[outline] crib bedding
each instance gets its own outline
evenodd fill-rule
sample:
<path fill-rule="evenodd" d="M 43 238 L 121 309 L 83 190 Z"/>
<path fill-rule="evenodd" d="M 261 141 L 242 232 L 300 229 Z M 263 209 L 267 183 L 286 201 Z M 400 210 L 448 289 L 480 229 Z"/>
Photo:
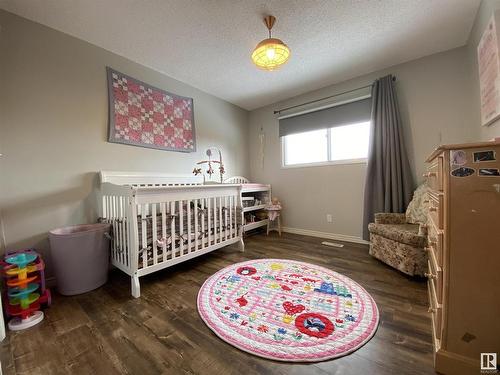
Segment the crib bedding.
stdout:
<path fill-rule="evenodd" d="M 191 245 L 189 248 L 189 243 L 187 239 L 184 239 L 184 246 L 182 249 L 180 245 L 180 240 L 176 240 L 174 248 L 174 255 L 169 244 L 167 248 L 165 253 L 162 247 L 157 246 L 157 262 L 161 263 L 166 260 L 170 260 L 174 257 L 178 257 L 189 253 L 195 251 L 196 243 L 192 235 Z M 138 255 L 138 268 L 140 269 L 154 264 L 154 251 L 152 247 L 148 247 L 145 252 L 142 248 Z M 207 234 L 200 238 L 198 248 L 200 248 L 203 240 L 206 246 L 214 245 L 216 244 L 214 236 L 212 238 L 209 244 Z M 221 232 L 218 227 L 216 233 L 218 234 L 222 233 L 222 238 L 226 237 L 226 229 L 223 228 Z M 147 262 L 144 261 L 144 254 L 147 253 Z M 234 232 L 232 233 L 236 233 L 236 226 L 232 225 Z M 235 238 L 237 234 L 233 234 L 233 238 Z M 211 233 L 213 235 L 214 231 L 212 228 Z M 229 239 L 229 232 L 228 237 Z"/>
<path fill-rule="evenodd" d="M 213 216 L 211 222 L 212 227 L 208 230 L 208 215 L 199 215 L 197 229 L 195 227 L 195 221 L 192 219 L 190 234 L 191 238 L 191 248 L 188 250 L 189 242 L 189 233 L 186 227 L 186 219 L 184 219 L 184 226 L 183 233 L 180 235 L 180 230 L 181 224 L 178 218 L 172 219 L 167 214 L 165 229 L 165 235 L 163 231 L 163 216 L 160 214 L 156 214 L 156 239 L 154 239 L 153 233 L 152 216 L 145 217 L 146 235 L 146 247 L 144 247 L 142 223 L 144 219 L 140 216 L 137 217 L 139 245 L 139 267 L 144 266 L 144 255 L 146 252 L 148 265 L 153 262 L 154 254 L 154 248 L 156 248 L 158 261 L 162 261 L 165 254 L 168 260 L 172 257 L 172 220 L 174 220 L 174 234 L 173 238 L 174 244 L 175 256 L 181 255 L 181 249 L 184 254 L 193 250 L 197 239 L 200 247 L 202 242 L 207 242 L 209 234 L 211 238 L 211 244 L 214 244 L 215 237 L 226 237 L 226 231 L 229 238 L 232 229 L 233 236 L 237 236 L 237 226 L 233 219 L 231 224 L 229 215 L 227 215 L 227 221 L 222 215 L 222 224 L 218 216 L 214 220 Z M 180 248 L 182 243 L 183 249 Z M 166 253 L 164 254 L 164 246 Z"/>

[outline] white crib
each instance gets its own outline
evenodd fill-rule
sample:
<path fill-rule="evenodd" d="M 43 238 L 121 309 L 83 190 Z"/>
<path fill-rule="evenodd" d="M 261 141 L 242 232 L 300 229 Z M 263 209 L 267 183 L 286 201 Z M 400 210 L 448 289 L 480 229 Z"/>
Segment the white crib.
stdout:
<path fill-rule="evenodd" d="M 159 173 L 141 173 L 100 171 L 102 203 L 101 213 L 102 221 L 112 224 L 112 235 L 111 258 L 112 264 L 131 276 L 131 285 L 132 295 L 136 298 L 140 296 L 140 288 L 139 277 L 168 267 L 228 245 L 239 242 L 241 251 L 244 251 L 242 220 L 241 184 L 219 184 L 203 185 L 200 178 L 192 176 L 175 176 Z"/>

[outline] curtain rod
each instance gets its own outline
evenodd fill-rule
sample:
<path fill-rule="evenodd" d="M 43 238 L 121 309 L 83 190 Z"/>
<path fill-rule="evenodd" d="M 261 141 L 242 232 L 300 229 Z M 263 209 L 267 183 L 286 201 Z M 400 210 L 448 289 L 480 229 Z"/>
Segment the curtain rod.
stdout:
<path fill-rule="evenodd" d="M 284 108 L 279 109 L 274 111 L 274 114 L 280 114 L 281 112 L 311 104 L 328 99 L 329 99 L 342 95 L 356 91 L 367 88 L 372 87 L 374 82 L 373 82 L 369 85 L 368 85 L 349 90 L 329 96 L 314 100 L 300 104 Z M 395 81 L 397 77 L 393 76 L 393 81 Z"/>

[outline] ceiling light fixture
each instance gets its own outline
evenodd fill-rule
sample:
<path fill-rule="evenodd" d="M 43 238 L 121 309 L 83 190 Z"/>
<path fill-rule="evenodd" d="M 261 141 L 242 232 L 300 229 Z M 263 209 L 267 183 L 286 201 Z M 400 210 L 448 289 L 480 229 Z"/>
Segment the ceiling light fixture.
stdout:
<path fill-rule="evenodd" d="M 252 59 L 255 65 L 260 68 L 265 70 L 272 71 L 277 69 L 282 65 L 287 62 L 290 56 L 290 50 L 286 44 L 279 39 L 273 38 L 271 36 L 271 30 L 276 20 L 275 16 L 271 16 L 264 17 L 264 21 L 269 31 L 269 38 L 263 40 L 257 45 L 252 54 Z"/>

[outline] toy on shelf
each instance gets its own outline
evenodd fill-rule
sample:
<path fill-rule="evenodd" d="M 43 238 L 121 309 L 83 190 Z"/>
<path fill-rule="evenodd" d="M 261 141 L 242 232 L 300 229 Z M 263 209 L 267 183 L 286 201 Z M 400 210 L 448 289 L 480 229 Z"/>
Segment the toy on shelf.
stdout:
<path fill-rule="evenodd" d="M 14 330 L 21 330 L 34 326 L 43 320 L 44 314 L 40 309 L 42 304 L 49 306 L 51 303 L 51 297 L 50 290 L 46 289 L 45 284 L 45 277 L 44 273 L 45 265 L 39 254 L 33 250 L 22 250 L 20 251 L 7 253 L 2 263 L 2 274 L 5 279 L 6 290 L 4 294 L 5 300 L 5 310 L 6 316 L 11 318 L 8 324 L 9 329 Z"/>
<path fill-rule="evenodd" d="M 268 204 L 265 208 L 268 214 L 267 235 L 268 235 L 270 231 L 278 231 L 281 237 L 281 217 L 280 219 L 282 207 L 281 203 L 277 197 L 273 197 L 270 204 Z"/>

